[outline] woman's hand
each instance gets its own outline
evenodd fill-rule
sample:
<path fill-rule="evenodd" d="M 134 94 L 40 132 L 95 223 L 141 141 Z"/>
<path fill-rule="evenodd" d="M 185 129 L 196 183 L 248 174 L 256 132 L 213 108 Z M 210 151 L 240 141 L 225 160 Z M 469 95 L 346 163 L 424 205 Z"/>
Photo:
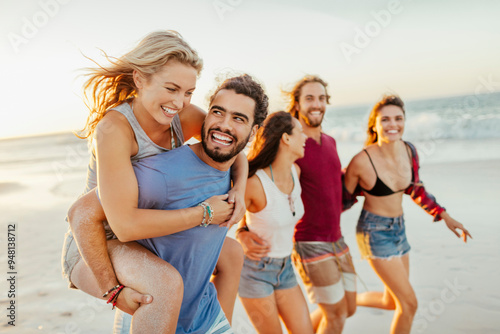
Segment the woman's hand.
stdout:
<path fill-rule="evenodd" d="M 259 261 L 263 257 L 267 256 L 271 248 L 265 241 L 256 234 L 250 231 L 243 231 L 238 232 L 237 239 L 241 244 L 244 251 L 245 256 L 252 260 Z"/>
<path fill-rule="evenodd" d="M 441 216 L 445 222 L 447 226 L 456 236 L 460 238 L 460 237 L 465 241 L 463 242 L 467 242 L 467 237 L 471 238 L 472 240 L 472 237 L 468 231 L 462 224 L 454 219 L 445 211 L 441 212 Z M 455 230 L 459 229 L 463 231 L 462 232 L 461 235 Z"/>
<path fill-rule="evenodd" d="M 224 226 L 224 223 L 227 222 L 233 213 L 234 209 L 234 204 L 227 202 L 228 196 L 229 195 L 225 194 L 226 195 L 219 195 L 211 197 L 205 201 L 210 205 L 214 213 L 213 218 L 211 224 L 214 225 L 219 225 Z"/>
<path fill-rule="evenodd" d="M 228 192 L 228 203 L 234 203 L 234 210 L 230 219 L 225 223 L 221 224 L 221 226 L 226 226 L 229 228 L 241 220 L 245 214 L 246 209 L 245 200 L 245 191 L 240 191 L 234 187 Z"/>

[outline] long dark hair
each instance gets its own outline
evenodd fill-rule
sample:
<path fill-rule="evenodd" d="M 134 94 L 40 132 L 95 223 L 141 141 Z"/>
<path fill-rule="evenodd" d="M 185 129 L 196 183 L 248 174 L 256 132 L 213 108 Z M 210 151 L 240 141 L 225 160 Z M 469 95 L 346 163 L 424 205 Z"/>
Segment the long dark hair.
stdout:
<path fill-rule="evenodd" d="M 384 107 L 390 105 L 398 106 L 402 109 L 404 116 L 405 114 L 404 103 L 400 97 L 396 95 L 387 95 L 387 94 L 382 97 L 380 101 L 377 102 L 371 111 L 369 116 L 368 123 L 367 134 L 367 138 L 365 142 L 365 146 L 367 146 L 376 143 L 378 140 L 378 136 L 374 128 L 376 124 L 376 118 L 380 110 Z"/>
<path fill-rule="evenodd" d="M 248 155 L 249 165 L 249 177 L 253 176 L 257 170 L 268 166 L 275 160 L 283 133 L 291 135 L 294 127 L 292 115 L 284 111 L 280 111 L 272 114 L 264 121 L 264 125 L 259 129 L 254 140 Z"/>

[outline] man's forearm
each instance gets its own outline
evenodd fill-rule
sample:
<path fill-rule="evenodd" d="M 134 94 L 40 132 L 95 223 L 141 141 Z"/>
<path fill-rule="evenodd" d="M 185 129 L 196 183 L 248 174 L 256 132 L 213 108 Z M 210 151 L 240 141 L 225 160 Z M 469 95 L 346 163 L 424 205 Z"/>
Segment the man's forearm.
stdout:
<path fill-rule="evenodd" d="M 97 280 L 99 287 L 103 294 L 118 283 L 111 261 L 109 254 L 105 230 L 101 221 L 105 218 L 102 208 L 100 213 L 95 208 L 95 203 L 85 203 L 85 199 L 81 198 L 84 203 L 76 203 L 71 209 L 68 216 L 73 234 L 82 258 Z M 94 209 L 88 210 L 89 206 Z"/>

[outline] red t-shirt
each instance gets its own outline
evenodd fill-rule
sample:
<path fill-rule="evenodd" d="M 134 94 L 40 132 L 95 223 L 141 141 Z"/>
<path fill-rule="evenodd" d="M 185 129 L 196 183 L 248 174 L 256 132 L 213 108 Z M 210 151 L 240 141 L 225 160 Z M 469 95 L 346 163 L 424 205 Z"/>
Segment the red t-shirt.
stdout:
<path fill-rule="evenodd" d="M 337 152 L 335 139 L 323 133 L 321 135 L 321 146 L 312 138 L 307 138 L 305 149 L 305 156 L 296 161 L 301 170 L 300 182 L 302 189 L 302 198 L 305 210 L 305 214 L 295 227 L 294 241 L 313 241 L 336 242 L 341 236 L 340 221 L 340 217 L 342 210 L 342 196 L 341 163 Z"/>

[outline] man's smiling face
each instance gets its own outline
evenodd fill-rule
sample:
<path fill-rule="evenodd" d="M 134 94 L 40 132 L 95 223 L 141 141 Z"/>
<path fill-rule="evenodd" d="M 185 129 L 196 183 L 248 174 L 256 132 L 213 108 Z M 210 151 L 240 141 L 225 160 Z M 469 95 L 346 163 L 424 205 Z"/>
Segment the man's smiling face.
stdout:
<path fill-rule="evenodd" d="M 255 133 L 258 125 L 254 125 L 255 101 L 251 98 L 242 94 L 238 94 L 232 90 L 226 90 L 224 89 L 219 91 L 213 100 L 206 118 L 202 127 L 202 143 L 205 153 L 212 159 L 217 162 L 226 162 L 243 150 L 250 139 Z"/>

